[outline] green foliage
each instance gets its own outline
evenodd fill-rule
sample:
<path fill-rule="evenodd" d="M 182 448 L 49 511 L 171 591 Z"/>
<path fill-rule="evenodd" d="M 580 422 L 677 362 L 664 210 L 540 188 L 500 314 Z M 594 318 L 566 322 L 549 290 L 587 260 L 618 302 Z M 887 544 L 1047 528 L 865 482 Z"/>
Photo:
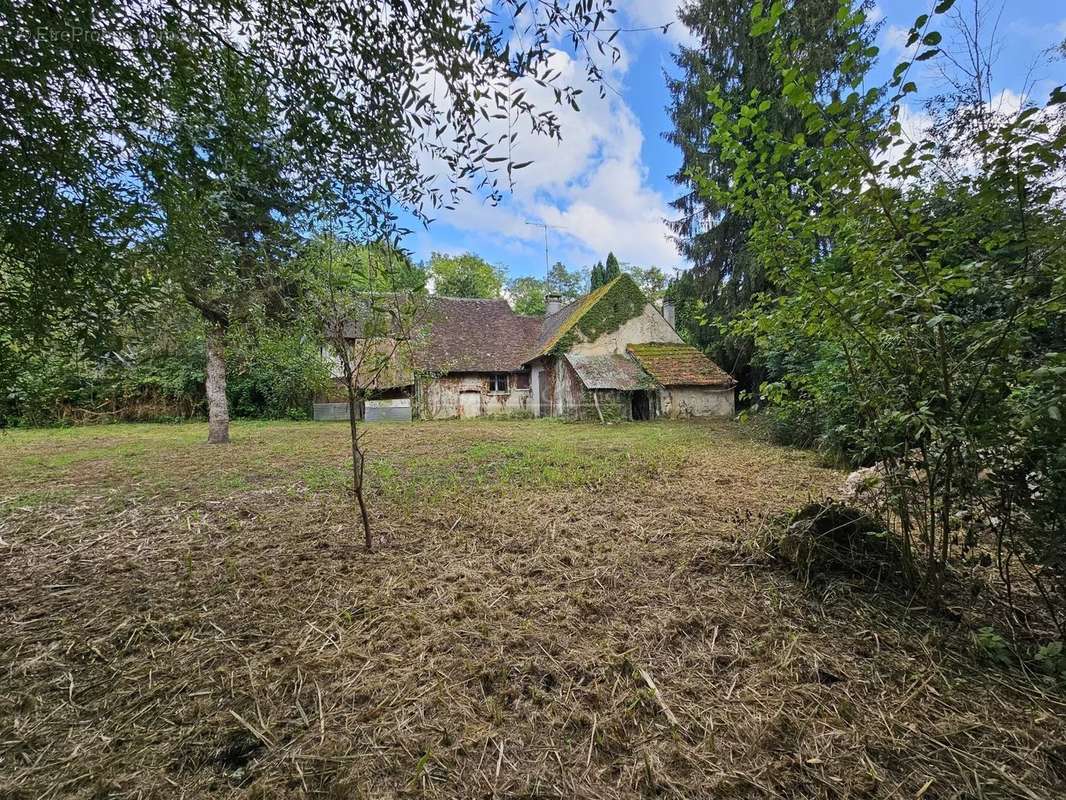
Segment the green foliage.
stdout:
<path fill-rule="evenodd" d="M 586 280 L 585 275 L 576 270 L 568 270 L 565 265 L 560 262 L 555 262 L 549 272 L 547 282 L 549 290 L 560 295 L 565 303 L 576 299 L 587 293 Z"/>
<path fill-rule="evenodd" d="M 609 252 L 605 263 L 603 262 L 598 262 L 591 268 L 591 292 L 602 287 L 621 275 L 623 270 L 621 264 L 613 252 Z M 634 278 L 641 277 L 649 277 L 639 272 L 631 273 Z"/>
<path fill-rule="evenodd" d="M 589 295 L 572 312 L 570 317 L 560 328 L 555 341 L 547 346 L 550 353 L 561 354 L 568 352 L 577 340 L 594 341 L 604 334 L 617 330 L 622 324 L 642 313 L 647 301 L 642 291 L 628 276 L 623 275 Z"/>
<path fill-rule="evenodd" d="M 667 76 L 673 130 L 666 136 L 681 152 L 682 164 L 671 178 L 679 187 L 679 197 L 671 203 L 678 216 L 671 224 L 680 253 L 693 266 L 672 283 L 669 294 L 676 307 L 676 327 L 689 342 L 711 354 L 719 363 L 731 365 L 742 386 L 755 390 L 765 377 L 763 367 L 752 365 L 753 341 L 729 324 L 761 294 L 778 290 L 748 246 L 751 216 L 700 187 L 709 183 L 728 189 L 734 167 L 712 134 L 719 122 L 737 121 L 739 107 L 756 92 L 769 104 L 762 113 L 785 140 L 803 132 L 812 148 L 822 142 L 823 131 L 807 131 L 803 116 L 781 97 L 784 81 L 774 62 L 771 39 L 760 33 L 764 3 L 753 0 L 698 0 L 682 4 L 678 15 L 697 43 L 680 47 L 674 57 L 677 77 Z M 847 90 L 850 79 L 863 74 L 873 55 L 865 51 L 856 58 L 845 57 L 853 36 L 870 45 L 877 27 L 838 16 L 839 0 L 805 0 L 796 10 L 777 19 L 777 36 L 786 43 L 794 67 L 813 78 L 821 94 L 834 95 Z M 708 110 L 707 91 L 715 87 L 736 106 L 718 117 Z M 785 175 L 803 175 L 804 164 L 785 158 L 776 165 Z M 860 0 L 859 7 L 872 7 L 870 0 Z"/>
<path fill-rule="evenodd" d="M 531 316 L 539 316 L 544 314 L 546 309 L 545 302 L 545 296 L 549 287 L 545 281 L 532 277 L 526 276 L 514 279 L 508 283 L 507 289 L 511 299 L 511 304 L 516 313 Z"/>
<path fill-rule="evenodd" d="M 610 390 L 593 390 L 583 389 L 581 395 L 581 404 L 576 408 L 570 408 L 566 420 L 570 422 L 602 422 L 608 424 L 617 423 L 629 419 L 630 412 L 628 395 Z"/>
<path fill-rule="evenodd" d="M 653 266 L 647 267 L 625 264 L 622 268 L 640 288 L 650 303 L 660 300 L 665 296 L 668 280 L 666 275 L 659 267 Z"/>
<path fill-rule="evenodd" d="M 575 300 L 584 293 L 584 277 L 579 271 L 570 271 L 560 262 L 556 262 L 549 272 L 547 280 L 527 276 L 511 280 L 507 286 L 513 308 L 520 314 L 535 316 L 543 315 L 546 309 L 545 296 L 551 292 L 560 295 L 564 304 Z"/>
<path fill-rule="evenodd" d="M 6 425 L 37 426 L 68 422 L 153 421 L 195 417 L 204 414 L 205 345 L 203 321 L 181 301 L 172 299 L 159 303 L 151 313 L 142 312 L 120 329 L 111 349 L 89 351 L 76 339 L 50 338 L 41 347 L 28 351 L 2 405 L 2 418 Z M 299 321 L 289 321 L 285 326 L 247 325 L 233 327 L 228 354 L 228 396 L 235 417 L 306 418 L 313 395 L 330 384 L 328 367 L 312 338 Z"/>
<path fill-rule="evenodd" d="M 205 98 L 199 85 L 190 84 L 201 61 L 210 57 L 210 52 L 192 51 L 179 61 L 169 88 L 169 121 L 139 163 L 138 174 L 158 211 L 154 234 L 148 241 L 148 250 L 158 274 L 168 277 L 207 322 L 224 329 L 252 312 L 254 305 L 274 306 L 279 300 L 278 275 L 295 253 L 294 218 L 302 212 L 292 174 L 293 154 L 275 124 L 262 76 L 249 74 L 245 63 L 227 50 L 215 61 L 218 94 Z"/>
<path fill-rule="evenodd" d="M 621 267 L 620 263 L 613 252 L 609 252 L 603 269 L 603 283 L 607 283 L 616 278 L 621 274 Z"/>
<path fill-rule="evenodd" d="M 590 291 L 594 291 L 600 288 L 607 283 L 605 276 L 605 269 L 602 262 L 598 262 L 591 268 L 590 283 Z"/>
<path fill-rule="evenodd" d="M 979 655 L 991 662 L 1000 666 L 1010 666 L 1014 660 L 1008 643 L 994 628 L 986 626 L 978 629 L 972 635 L 974 645 Z"/>
<path fill-rule="evenodd" d="M 561 261 L 556 261 L 548 273 L 547 281 L 531 276 L 517 277 L 507 284 L 507 293 L 511 295 L 511 304 L 517 313 L 533 317 L 542 316 L 546 311 L 545 296 L 550 293 L 559 294 L 565 304 L 578 299 L 584 293 L 584 276 L 579 272 L 567 270 Z"/>
<path fill-rule="evenodd" d="M 1066 652 L 1062 641 L 1053 641 L 1038 648 L 1034 658 L 1037 665 L 1044 673 L 1055 678 L 1060 681 L 1066 681 Z"/>
<path fill-rule="evenodd" d="M 464 298 L 483 298 L 488 299 L 500 297 L 506 275 L 501 268 L 492 265 L 473 253 L 467 253 L 457 256 L 451 256 L 435 252 L 431 254 L 428 271 L 434 282 L 434 291 L 437 295 Z"/>
<path fill-rule="evenodd" d="M 1066 348 L 1066 254 L 1058 245 L 1066 234 L 1059 169 L 1066 154 L 1066 125 L 1056 92 L 1047 106 L 999 116 L 966 93 L 935 106 L 932 132 L 912 143 L 901 131 L 899 102 L 915 90 L 904 63 L 886 88 L 865 90 L 861 71 L 850 76 L 851 93 L 824 94 L 818 72 L 795 62 L 787 21 L 797 13 L 776 2 L 755 15 L 752 32 L 764 37 L 782 87 L 780 97 L 754 91 L 744 99 L 713 88 L 707 94 L 714 122 L 713 145 L 729 169 L 724 184 L 712 175 L 692 174 L 702 195 L 750 222 L 746 248 L 775 286 L 731 329 L 756 341 L 763 365 L 780 369 L 781 378 L 766 388 L 767 399 L 794 419 L 817 420 L 812 437 L 847 452 L 856 462 L 881 464 L 889 499 L 881 511 L 921 570 L 921 588 L 937 603 L 952 552 L 989 538 L 1004 556 L 1047 565 L 1062 564 L 1066 522 L 1057 499 L 1066 487 L 1060 452 L 1066 445 L 1062 351 Z M 838 19 L 851 34 L 844 58 L 858 64 L 868 57 L 861 12 L 842 4 Z M 778 103 L 803 123 L 801 132 L 780 124 Z M 927 19 L 916 23 L 911 35 L 932 42 Z M 886 114 L 874 104 L 883 92 L 892 95 Z M 931 45 L 918 59 L 936 57 Z"/>
<path fill-rule="evenodd" d="M 245 191 L 267 190 L 259 168 L 274 155 L 298 150 L 299 158 L 287 159 L 285 174 L 303 207 L 328 200 L 329 210 L 368 238 L 397 231 L 399 209 L 426 223 L 433 211 L 475 188 L 495 198 L 527 164 L 510 159 L 513 138 L 489 142 L 502 97 L 484 87 L 504 88 L 535 74 L 557 104 L 576 109 L 581 90 L 548 66 L 563 28 L 578 50 L 594 35 L 603 51 L 619 52 L 595 33 L 608 17 L 606 0 L 547 0 L 529 24 L 527 45 L 513 49 L 511 35 L 493 20 L 522 12 L 524 0 L 472 5 L 464 0 L 419 0 L 392 8 L 389 14 L 352 13 L 349 3 L 326 0 L 310 15 L 302 2 L 251 3 L 246 0 L 197 0 L 163 7 L 147 0 L 100 4 L 71 0 L 43 3 L 17 0 L 4 6 L 0 50 L 5 56 L 5 77 L 0 89 L 0 254 L 9 261 L 0 266 L 0 327 L 23 343 L 65 324 L 95 344 L 117 320 L 116 309 L 135 300 L 147 271 L 131 243 L 155 236 L 164 217 L 173 239 L 177 225 L 193 229 L 202 210 L 213 225 L 222 207 L 198 187 L 158 190 L 168 165 L 182 167 L 181 179 L 189 178 L 190 152 L 172 125 L 186 126 L 197 108 L 204 120 L 219 119 L 217 143 L 207 139 L 202 155 L 215 160 L 226 142 L 247 139 L 230 108 L 222 117 L 235 71 L 252 78 L 258 89 L 246 94 L 247 111 L 262 116 L 263 128 L 275 134 L 271 146 L 247 151 Z M 551 104 L 534 104 L 524 91 L 514 91 L 505 110 L 517 130 L 528 123 L 537 134 L 559 139 L 561 126 Z M 247 228 L 236 246 L 247 253 L 255 237 Z M 153 181 L 138 180 L 148 160 L 156 162 Z M 436 81 L 421 80 L 427 63 L 433 65 Z M 214 300 L 211 280 L 196 286 Z M 589 62 L 588 78 L 598 82 L 601 72 Z"/>
<path fill-rule="evenodd" d="M 233 416 L 244 417 L 303 419 L 310 416 L 311 404 L 315 394 L 331 387 L 329 367 L 317 346 L 318 339 L 297 328 L 268 328 L 234 338 L 229 359 L 227 392 Z"/>
<path fill-rule="evenodd" d="M 3 420 L 6 425 L 33 426 L 72 422 L 104 422 L 116 420 L 155 420 L 187 417 L 199 411 L 203 398 L 204 355 L 202 329 L 195 316 L 183 310 L 180 304 L 162 302 L 151 314 L 143 312 L 127 318 L 126 324 L 100 349 L 88 349 L 78 337 L 56 334 L 40 342 L 39 346 L 20 352 L 19 369 L 3 402 Z"/>
<path fill-rule="evenodd" d="M 330 283 L 349 292 L 416 292 L 424 289 L 427 277 L 426 272 L 413 262 L 407 253 L 383 241 L 352 243 L 328 234 L 320 234 L 303 244 L 296 258 L 288 264 L 283 280 L 292 287 L 297 309 L 305 312 L 311 310 L 299 304 L 310 296 L 328 291 Z"/>

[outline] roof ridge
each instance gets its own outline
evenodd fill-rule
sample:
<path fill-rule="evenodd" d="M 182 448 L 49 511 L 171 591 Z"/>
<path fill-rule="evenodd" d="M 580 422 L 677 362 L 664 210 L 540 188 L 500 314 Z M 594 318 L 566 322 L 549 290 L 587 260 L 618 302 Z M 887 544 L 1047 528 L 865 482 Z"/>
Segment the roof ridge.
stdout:
<path fill-rule="evenodd" d="M 450 300 L 455 301 L 488 302 L 503 302 L 509 304 L 506 298 L 501 297 L 491 298 L 482 298 L 458 297 L 446 295 L 432 294 L 430 297 L 434 299 Z"/>

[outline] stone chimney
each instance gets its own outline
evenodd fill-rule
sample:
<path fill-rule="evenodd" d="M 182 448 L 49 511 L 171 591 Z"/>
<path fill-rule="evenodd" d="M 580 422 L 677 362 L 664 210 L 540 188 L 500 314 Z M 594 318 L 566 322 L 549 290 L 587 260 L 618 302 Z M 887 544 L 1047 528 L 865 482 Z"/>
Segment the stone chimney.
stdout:
<path fill-rule="evenodd" d="M 562 309 L 562 298 L 560 294 L 554 293 L 545 294 L 546 310 L 546 315 L 551 315 L 556 313 Z"/>
<path fill-rule="evenodd" d="M 672 329 L 675 327 L 675 303 L 671 300 L 664 297 L 662 304 L 662 314 L 665 319 Z"/>

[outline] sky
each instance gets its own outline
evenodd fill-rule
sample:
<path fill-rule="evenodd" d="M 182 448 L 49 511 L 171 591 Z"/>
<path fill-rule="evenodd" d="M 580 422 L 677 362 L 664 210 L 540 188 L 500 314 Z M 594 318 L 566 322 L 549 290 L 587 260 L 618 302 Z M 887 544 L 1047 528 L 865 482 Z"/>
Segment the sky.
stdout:
<path fill-rule="evenodd" d="M 670 128 L 664 72 L 677 73 L 670 55 L 680 46 L 692 43 L 688 32 L 676 19 L 677 0 L 615 0 L 617 27 L 638 28 L 673 23 L 665 34 L 660 30 L 624 32 L 614 41 L 622 50 L 622 59 L 608 69 L 606 98 L 600 99 L 594 87 L 585 88 L 580 112 L 558 108 L 562 126 L 562 142 L 531 136 L 522 137 L 515 149 L 515 161 L 534 160 L 532 165 L 515 173 L 516 185 L 496 207 L 473 195 L 453 211 L 442 211 L 428 228 L 418 228 L 405 242 L 418 260 L 426 260 L 433 251 L 448 253 L 474 252 L 505 270 L 509 277 L 545 276 L 544 228 L 529 223 L 548 223 L 548 261 L 561 261 L 571 268 L 586 268 L 613 251 L 621 261 L 644 266 L 658 265 L 669 274 L 686 266 L 670 240 L 665 220 L 672 216 L 668 203 L 679 191 L 669 178 L 680 165 L 680 153 L 662 137 Z M 1056 0 L 982 0 L 992 24 L 998 16 L 998 43 L 993 70 L 993 103 L 1003 110 L 1015 109 L 1026 96 L 1043 103 L 1053 86 L 1066 82 L 1066 61 L 1047 61 L 1041 53 L 1066 39 L 1066 3 Z M 885 82 L 896 64 L 904 58 L 908 28 L 919 14 L 930 12 L 933 0 L 880 0 L 870 15 L 882 23 L 876 44 L 881 52 L 870 79 Z M 935 70 L 936 58 L 908 76 L 920 86 L 920 94 L 902 114 L 905 127 L 920 128 L 924 120 L 920 95 L 933 93 L 944 83 Z M 560 51 L 556 65 L 578 85 L 583 85 L 583 64 Z M 944 35 L 944 46 L 952 42 L 951 21 L 940 17 L 932 26 Z M 958 0 L 955 9 L 971 14 L 974 0 Z"/>

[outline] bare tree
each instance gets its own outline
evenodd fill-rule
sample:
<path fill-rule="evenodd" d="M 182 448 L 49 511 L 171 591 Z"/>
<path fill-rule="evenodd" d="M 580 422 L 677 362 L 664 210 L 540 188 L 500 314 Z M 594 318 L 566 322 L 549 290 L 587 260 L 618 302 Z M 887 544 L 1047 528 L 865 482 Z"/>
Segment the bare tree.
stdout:
<path fill-rule="evenodd" d="M 327 272 L 317 306 L 317 314 L 325 344 L 341 371 L 347 398 L 352 460 L 352 492 L 359 510 L 367 552 L 373 550 L 373 536 L 365 489 L 366 449 L 364 443 L 365 430 L 360 427 L 361 412 L 368 397 L 381 389 L 413 385 L 417 351 L 429 327 L 425 291 L 402 287 L 403 279 L 396 276 L 401 267 L 391 246 L 382 249 L 378 264 L 368 257 L 366 274 L 360 274 L 358 284 L 336 264 L 337 247 L 351 246 L 338 241 L 331 233 L 327 241 Z"/>

